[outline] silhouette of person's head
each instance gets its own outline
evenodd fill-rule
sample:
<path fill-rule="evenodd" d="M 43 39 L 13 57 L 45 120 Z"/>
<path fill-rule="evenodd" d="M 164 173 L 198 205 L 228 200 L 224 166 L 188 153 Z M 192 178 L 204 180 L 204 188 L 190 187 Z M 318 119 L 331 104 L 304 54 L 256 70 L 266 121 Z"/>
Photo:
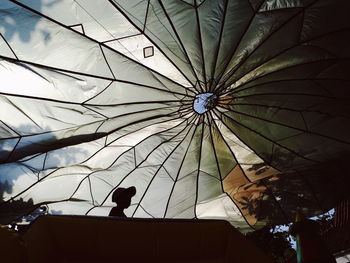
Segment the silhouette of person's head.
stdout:
<path fill-rule="evenodd" d="M 117 205 L 116 207 L 112 208 L 112 209 L 109 214 L 109 216 L 127 217 L 126 216 L 123 211 L 124 209 L 129 207 L 131 203 L 131 199 L 136 193 L 136 189 L 134 186 L 127 188 L 118 188 L 113 192 L 112 197 L 112 201 L 116 203 Z"/>
<path fill-rule="evenodd" d="M 118 207 L 124 209 L 130 206 L 131 200 L 131 199 L 136 193 L 136 188 L 133 186 L 132 186 L 128 188 L 117 188 L 114 192 L 112 196 L 112 201 L 116 203 Z"/>

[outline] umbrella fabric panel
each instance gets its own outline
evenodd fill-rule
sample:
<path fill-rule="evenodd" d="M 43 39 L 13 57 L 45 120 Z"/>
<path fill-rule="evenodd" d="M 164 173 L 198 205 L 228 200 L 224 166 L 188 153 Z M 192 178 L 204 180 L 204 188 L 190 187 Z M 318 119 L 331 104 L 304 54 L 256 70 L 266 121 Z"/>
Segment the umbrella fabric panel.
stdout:
<path fill-rule="evenodd" d="M 107 215 L 112 206 L 111 195 L 117 187 L 136 186 L 137 192 L 125 214 L 132 217 L 213 218 L 226 219 L 243 231 L 268 223 L 283 223 L 292 220 L 295 209 L 301 207 L 308 216 L 321 213 L 346 196 L 346 164 L 349 159 L 348 108 L 349 28 L 347 17 L 350 7 L 348 1 L 312 0 L 307 1 L 287 0 L 239 1 L 235 0 L 195 1 L 111 1 L 23 1 L 3 1 L 0 5 L 0 76 L 5 84 L 0 87 L 0 102 L 5 110 L 0 113 L 1 157 L 2 169 L 0 210 L 5 211 L 0 222 L 7 223 L 42 206 L 47 206 L 50 213 Z"/>
<path fill-rule="evenodd" d="M 14 31 L 9 24 L 2 27 L 1 33 L 13 52 L 19 60 L 30 62 L 35 64 L 53 68 L 63 69 L 69 71 L 78 72 L 111 78 L 112 75 L 103 57 L 103 54 L 98 44 L 83 37 L 71 30 L 62 27 L 43 17 L 28 10 L 19 7 L 14 4 L 9 5 L 7 1 L 2 3 L 1 9 L 7 11 L 2 15 L 2 20 L 8 19 L 16 22 Z M 70 41 L 63 44 L 65 39 L 70 39 Z M 37 52 L 31 52 L 34 47 Z"/>

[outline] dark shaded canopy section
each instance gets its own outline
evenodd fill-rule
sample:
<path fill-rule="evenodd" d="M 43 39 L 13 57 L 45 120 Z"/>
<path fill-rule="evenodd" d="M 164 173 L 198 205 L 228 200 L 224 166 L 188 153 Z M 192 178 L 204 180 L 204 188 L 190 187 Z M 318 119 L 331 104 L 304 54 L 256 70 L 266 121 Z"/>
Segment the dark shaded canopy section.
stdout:
<path fill-rule="evenodd" d="M 125 214 L 134 217 L 161 218 L 224 218 L 243 231 L 268 223 L 285 223 L 293 220 L 296 209 L 302 209 L 306 215 L 316 215 L 329 209 L 348 195 L 350 150 L 350 89 L 350 23 L 348 18 L 350 3 L 346 0 L 207 0 L 201 1 L 161 0 L 97 0 L 7 0 L 0 3 L 0 102 L 3 109 L 0 113 L 0 223 L 9 223 L 45 204 L 49 213 L 107 215 L 113 205 L 111 195 L 117 187 L 136 186 L 137 192 Z M 205 103 L 199 106 L 195 101 L 204 97 Z"/>

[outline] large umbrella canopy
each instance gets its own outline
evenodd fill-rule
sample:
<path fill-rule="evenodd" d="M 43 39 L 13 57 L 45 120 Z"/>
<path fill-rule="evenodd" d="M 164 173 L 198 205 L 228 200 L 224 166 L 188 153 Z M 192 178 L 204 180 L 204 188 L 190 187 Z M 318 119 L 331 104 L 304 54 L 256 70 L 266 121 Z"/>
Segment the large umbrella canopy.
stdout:
<path fill-rule="evenodd" d="M 220 218 L 228 220 L 243 231 L 267 222 L 278 223 L 292 221 L 296 209 L 303 209 L 306 214 L 316 214 L 328 209 L 347 194 L 348 171 L 347 164 L 350 160 L 350 111 L 349 100 L 350 60 L 350 2 L 346 0 L 65 0 L 1 0 L 0 5 L 0 98 L 1 222 L 7 223 L 43 205 L 47 206 L 50 213 L 108 215 L 113 204 L 110 197 L 117 187 L 136 186 L 137 192 L 125 214 L 131 217 L 168 218 Z"/>

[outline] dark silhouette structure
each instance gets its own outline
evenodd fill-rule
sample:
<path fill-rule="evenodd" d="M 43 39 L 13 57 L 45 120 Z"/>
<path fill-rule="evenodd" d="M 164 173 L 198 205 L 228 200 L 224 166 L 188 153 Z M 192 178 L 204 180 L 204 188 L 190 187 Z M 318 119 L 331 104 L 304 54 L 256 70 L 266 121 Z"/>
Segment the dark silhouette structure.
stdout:
<path fill-rule="evenodd" d="M 132 187 L 126 188 L 117 188 L 114 192 L 112 196 L 112 201 L 116 203 L 118 205 L 117 206 L 112 208 L 109 214 L 109 216 L 127 217 L 126 216 L 123 211 L 125 209 L 129 207 L 131 202 L 131 198 L 136 194 L 136 189 L 133 185 Z"/>

